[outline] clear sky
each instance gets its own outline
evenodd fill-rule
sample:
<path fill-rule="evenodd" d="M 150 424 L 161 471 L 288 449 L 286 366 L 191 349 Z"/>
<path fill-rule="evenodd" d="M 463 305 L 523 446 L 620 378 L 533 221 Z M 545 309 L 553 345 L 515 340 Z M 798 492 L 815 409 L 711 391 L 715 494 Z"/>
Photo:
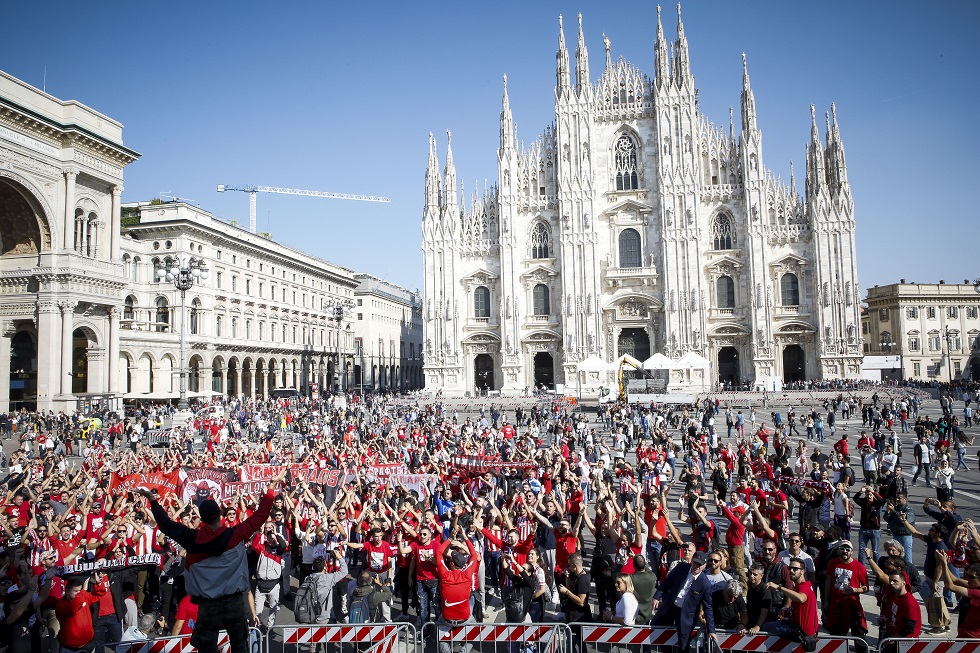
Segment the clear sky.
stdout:
<path fill-rule="evenodd" d="M 508 74 L 510 98 L 520 140 L 531 141 L 553 120 L 558 14 L 564 14 L 569 48 L 574 52 L 576 14 L 582 12 L 594 83 L 604 66 L 603 31 L 611 41 L 613 59 L 623 56 L 652 77 L 657 6 L 651 2 L 397 2 L 111 1 L 89 3 L 7 0 L 0 4 L 0 69 L 41 88 L 59 98 L 77 100 L 123 123 L 125 144 L 143 154 L 125 173 L 124 202 L 147 200 L 166 192 L 191 200 L 217 216 L 248 225 L 248 197 L 243 193 L 216 194 L 216 184 L 251 184 L 388 196 L 390 204 L 259 194 L 257 226 L 285 244 L 413 289 L 422 286 L 420 234 L 428 133 L 437 134 L 441 163 L 445 160 L 445 129 L 451 129 L 458 175 L 470 197 L 477 182 L 495 178 L 502 76 Z M 793 159 L 800 191 L 812 102 L 821 116 L 835 101 L 857 210 L 860 284 L 865 287 L 898 281 L 953 281 L 980 276 L 971 245 L 980 229 L 976 207 L 980 42 L 976 35 L 980 2 L 706 2 L 698 0 L 681 7 L 702 111 L 716 123 L 727 124 L 730 104 L 738 111 L 742 51 L 746 52 L 763 136 L 765 165 L 787 180 Z M 676 8 L 666 4 L 662 12 L 668 41 L 676 35 Z"/>

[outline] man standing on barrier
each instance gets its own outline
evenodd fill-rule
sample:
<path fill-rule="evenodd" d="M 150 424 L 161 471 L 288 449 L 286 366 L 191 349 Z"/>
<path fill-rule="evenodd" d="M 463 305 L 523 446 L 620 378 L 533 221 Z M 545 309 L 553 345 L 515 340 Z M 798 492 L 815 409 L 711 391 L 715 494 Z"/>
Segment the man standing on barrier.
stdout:
<path fill-rule="evenodd" d="M 224 526 L 221 521 L 221 510 L 213 499 L 204 500 L 198 508 L 202 523 L 196 530 L 171 520 L 167 512 L 147 489 L 139 492 L 149 499 L 154 518 L 160 530 L 187 551 L 184 576 L 187 591 L 199 608 L 198 617 L 190 642 L 201 653 L 217 653 L 218 630 L 225 629 L 228 634 L 231 653 L 247 653 L 249 649 L 248 622 L 250 611 L 245 601 L 250 587 L 246 548 L 246 542 L 259 530 L 270 514 L 274 497 L 274 492 L 287 473 L 286 469 L 272 479 L 256 511 L 248 519 L 232 528 Z"/>
<path fill-rule="evenodd" d="M 687 651 L 692 640 L 691 636 L 702 608 L 706 627 L 709 637 L 717 642 L 712 601 L 712 583 L 704 573 L 707 557 L 702 551 L 693 556 L 691 563 L 679 563 L 667 576 L 655 595 L 653 603 L 654 615 L 650 625 L 659 626 L 674 626 L 677 630 L 678 650 L 682 652 Z"/>

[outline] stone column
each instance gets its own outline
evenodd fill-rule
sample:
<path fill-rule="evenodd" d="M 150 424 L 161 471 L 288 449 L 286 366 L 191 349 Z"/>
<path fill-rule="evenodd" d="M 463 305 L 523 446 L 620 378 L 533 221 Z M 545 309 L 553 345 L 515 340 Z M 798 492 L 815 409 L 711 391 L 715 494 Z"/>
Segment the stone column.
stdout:
<path fill-rule="evenodd" d="M 257 372 L 258 380 L 258 394 L 267 399 L 269 395 L 267 385 L 267 373 L 264 369 Z"/>
<path fill-rule="evenodd" d="M 64 171 L 66 183 L 65 192 L 64 237 L 63 241 L 65 249 L 73 249 L 74 244 L 75 226 L 75 181 L 78 174 L 76 170 L 69 168 Z"/>
<path fill-rule="evenodd" d="M 110 219 L 111 223 L 110 257 L 112 262 L 118 262 L 121 258 L 120 250 L 121 246 L 121 194 L 124 189 L 120 186 L 114 186 L 112 189 L 112 207 Z"/>
<path fill-rule="evenodd" d="M 38 401 L 38 408 L 42 410 L 54 409 L 54 402 L 53 397 L 61 392 L 61 384 L 60 379 L 61 365 L 58 354 L 61 335 L 59 331 L 60 319 L 58 315 L 59 309 L 57 302 L 49 300 L 40 300 L 37 306 L 37 335 L 38 371 L 37 375 Z"/>
<path fill-rule="evenodd" d="M 108 392 L 112 395 L 116 395 L 120 393 L 119 384 L 119 335 L 121 313 L 121 309 L 116 306 L 108 306 L 107 311 L 109 319 L 108 360 Z"/>
<path fill-rule="evenodd" d="M 0 320 L 0 386 L 6 390 L 0 390 L 0 414 L 9 411 L 9 389 L 11 350 L 12 339 L 16 333 L 13 322 L 9 320 Z"/>
<path fill-rule="evenodd" d="M 69 301 L 62 301 L 58 303 L 62 318 L 61 349 L 61 364 L 60 387 L 62 395 L 72 395 L 72 375 L 73 333 L 73 316 L 77 302 Z"/>

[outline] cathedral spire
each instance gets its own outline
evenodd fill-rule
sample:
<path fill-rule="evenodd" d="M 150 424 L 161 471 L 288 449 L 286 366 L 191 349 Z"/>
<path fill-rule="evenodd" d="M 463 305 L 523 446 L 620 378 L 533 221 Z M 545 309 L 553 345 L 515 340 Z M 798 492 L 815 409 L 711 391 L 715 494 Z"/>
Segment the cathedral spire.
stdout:
<path fill-rule="evenodd" d="M 585 43 L 585 39 L 582 24 L 582 16 L 580 12 L 578 15 L 578 37 L 576 49 L 576 93 L 581 95 L 585 89 L 589 87 L 590 83 L 590 76 L 588 58 L 588 52 Z"/>
<path fill-rule="evenodd" d="M 744 132 L 753 132 L 757 130 L 757 124 L 754 94 L 751 89 L 749 75 L 747 69 L 746 53 L 742 52 L 743 74 L 741 101 L 742 127 Z"/>
<path fill-rule="evenodd" d="M 515 130 L 512 113 L 509 103 L 509 99 L 507 85 L 507 77 L 505 73 L 503 77 L 503 92 L 502 107 L 500 117 L 500 148 L 502 152 L 513 148 L 515 144 Z"/>
<path fill-rule="evenodd" d="M 444 172 L 444 182 L 445 186 L 444 195 L 444 206 L 448 215 L 450 211 L 456 211 L 458 216 L 458 205 L 457 192 L 456 171 L 453 158 L 451 142 L 451 131 L 447 129 L 447 155 L 446 164 Z"/>
<path fill-rule="evenodd" d="M 796 185 L 794 164 L 792 160 L 790 162 L 790 184 L 792 192 L 793 192 L 794 198 L 797 197 L 797 189 Z"/>
<path fill-rule="evenodd" d="M 661 9 L 658 4 L 657 11 L 657 34 L 655 46 L 655 66 L 656 82 L 658 86 L 662 88 L 669 83 L 670 75 L 670 66 L 669 61 L 668 48 L 661 21 Z"/>
<path fill-rule="evenodd" d="M 734 128 L 733 111 L 733 107 L 731 106 L 729 107 L 730 113 L 730 127 L 729 131 L 730 138 L 733 142 L 735 137 L 734 134 Z"/>
<path fill-rule="evenodd" d="M 848 184 L 844 149 L 839 130 L 836 113 L 836 106 L 832 102 L 831 111 L 832 120 L 828 137 L 829 142 L 828 153 L 829 158 L 828 165 L 833 172 L 835 190 L 840 190 L 845 188 Z"/>
<path fill-rule="evenodd" d="M 436 150 L 436 140 L 430 131 L 429 138 L 429 147 L 428 160 L 425 181 L 425 194 L 426 198 L 425 202 L 426 214 L 431 209 L 438 212 L 440 201 L 441 180 L 438 167 L 438 158 Z"/>
<path fill-rule="evenodd" d="M 677 38 L 674 55 L 674 80 L 678 86 L 682 86 L 691 79 L 691 75 L 688 45 L 684 30 L 681 14 L 681 6 L 678 2 L 677 7 L 678 22 L 677 23 Z"/>
<path fill-rule="evenodd" d="M 611 50 L 611 45 L 610 41 L 605 33 L 603 31 L 603 39 L 605 54 L 605 69 L 609 71 L 612 67 Z"/>
<path fill-rule="evenodd" d="M 559 15 L 559 45 L 556 57 L 557 63 L 556 65 L 557 69 L 556 74 L 557 78 L 556 95 L 558 99 L 570 96 L 570 71 L 569 56 L 566 44 L 563 28 L 563 20 L 561 15 Z"/>
<path fill-rule="evenodd" d="M 820 140 L 815 113 L 815 107 L 811 103 L 811 140 L 807 147 L 805 194 L 808 201 L 819 195 L 826 182 L 824 159 L 824 150 Z"/>

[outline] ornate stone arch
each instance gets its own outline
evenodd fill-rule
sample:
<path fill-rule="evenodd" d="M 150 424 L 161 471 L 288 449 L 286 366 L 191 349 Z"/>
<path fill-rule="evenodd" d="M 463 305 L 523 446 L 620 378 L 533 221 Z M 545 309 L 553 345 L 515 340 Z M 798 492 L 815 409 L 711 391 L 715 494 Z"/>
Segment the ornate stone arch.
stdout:
<path fill-rule="evenodd" d="M 710 236 L 712 240 L 712 250 L 729 250 L 737 248 L 737 237 L 735 220 L 729 212 L 723 210 L 716 213 L 711 220 Z"/>
<path fill-rule="evenodd" d="M 543 219 L 536 219 L 532 223 L 528 233 L 529 252 L 529 257 L 533 259 L 541 259 L 554 258 L 554 252 L 551 229 Z"/>
<path fill-rule="evenodd" d="M 0 197 L 0 206 L 6 214 L 6 219 L 0 220 L 0 255 L 8 253 L 31 253 L 52 250 L 52 242 L 60 243 L 60 231 L 58 221 L 51 218 L 54 214 L 46 197 L 31 180 L 11 170 L 0 168 L 0 183 Z M 8 213 L 17 208 L 14 202 L 18 196 L 33 210 L 33 221 L 27 220 L 22 235 L 17 227 L 16 216 L 12 216 Z"/>
<path fill-rule="evenodd" d="M 636 132 L 630 127 L 625 125 L 616 131 L 611 141 L 609 159 L 611 163 L 610 170 L 610 188 L 617 191 L 634 190 L 643 187 L 642 169 L 639 163 L 642 159 L 642 140 Z"/>

